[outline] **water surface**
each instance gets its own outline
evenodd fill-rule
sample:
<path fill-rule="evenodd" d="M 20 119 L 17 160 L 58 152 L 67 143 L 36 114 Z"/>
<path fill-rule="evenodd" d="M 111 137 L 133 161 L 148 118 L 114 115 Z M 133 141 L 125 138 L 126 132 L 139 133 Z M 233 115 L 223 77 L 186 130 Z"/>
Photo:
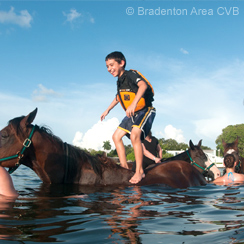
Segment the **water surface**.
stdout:
<path fill-rule="evenodd" d="M 208 243 L 244 243 L 244 186 L 216 186 L 212 184 L 205 186 L 182 189 L 165 188 L 159 185 L 139 187 L 103 188 L 92 188 L 68 185 L 44 185 L 34 172 L 22 166 L 12 175 L 15 187 L 21 196 L 14 201 L 0 198 L 0 243 L 88 243 Z"/>

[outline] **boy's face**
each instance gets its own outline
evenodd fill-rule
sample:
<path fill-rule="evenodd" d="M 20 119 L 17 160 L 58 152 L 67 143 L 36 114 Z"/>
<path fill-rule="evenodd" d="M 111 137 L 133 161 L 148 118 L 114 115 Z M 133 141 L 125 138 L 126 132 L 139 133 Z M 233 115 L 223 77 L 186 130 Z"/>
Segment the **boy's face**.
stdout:
<path fill-rule="evenodd" d="M 123 60 L 119 63 L 113 59 L 108 59 L 106 62 L 106 66 L 109 73 L 110 73 L 115 77 L 120 77 L 124 72 L 124 64 L 125 64 Z"/>

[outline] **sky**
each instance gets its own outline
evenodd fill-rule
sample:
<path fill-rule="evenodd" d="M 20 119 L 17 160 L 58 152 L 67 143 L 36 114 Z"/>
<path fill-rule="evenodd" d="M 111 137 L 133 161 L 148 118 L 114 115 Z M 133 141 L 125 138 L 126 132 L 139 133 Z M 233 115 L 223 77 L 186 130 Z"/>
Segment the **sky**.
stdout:
<path fill-rule="evenodd" d="M 110 140 L 113 149 L 112 135 L 125 114 L 119 103 L 101 123 L 100 117 L 112 101 L 116 93 L 116 79 L 106 71 L 105 56 L 113 51 L 122 51 L 127 61 L 126 69 L 138 69 L 151 83 L 155 92 L 154 103 L 157 113 L 152 129 L 152 134 L 158 138 L 172 139 L 189 144 L 190 139 L 195 145 L 202 139 L 202 145 L 216 149 L 215 141 L 225 127 L 244 123 L 244 111 L 244 1 L 169 1 L 101 1 L 7 1 L 0 1 L 0 128 L 5 127 L 10 119 L 28 114 L 38 107 L 38 112 L 34 124 L 47 126 L 64 141 L 83 148 L 101 150 L 104 141 Z M 129 146 L 130 141 L 125 138 L 124 143 Z"/>

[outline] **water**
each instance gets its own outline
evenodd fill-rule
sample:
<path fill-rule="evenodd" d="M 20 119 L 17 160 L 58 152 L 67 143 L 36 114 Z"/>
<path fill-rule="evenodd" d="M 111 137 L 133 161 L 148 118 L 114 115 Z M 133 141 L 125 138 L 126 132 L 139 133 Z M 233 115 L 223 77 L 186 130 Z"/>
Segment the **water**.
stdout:
<path fill-rule="evenodd" d="M 210 183 L 206 186 L 194 187 L 187 189 L 174 189 L 157 186 L 133 187 L 110 189 L 60 185 L 56 186 L 44 186 L 34 172 L 22 166 L 12 175 L 15 187 L 21 196 L 14 202 L 0 200 L 0 244 L 15 243 L 143 243 L 227 243 L 244 243 L 244 186 L 216 186 Z"/>

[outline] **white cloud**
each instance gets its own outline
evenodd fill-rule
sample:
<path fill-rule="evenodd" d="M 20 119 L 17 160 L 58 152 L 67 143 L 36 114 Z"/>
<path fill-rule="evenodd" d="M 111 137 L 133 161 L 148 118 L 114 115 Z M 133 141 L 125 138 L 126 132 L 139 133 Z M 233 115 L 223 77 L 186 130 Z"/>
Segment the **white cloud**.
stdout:
<path fill-rule="evenodd" d="M 18 25 L 22 27 L 27 27 L 27 28 L 31 27 L 31 23 L 33 19 L 32 17 L 27 10 L 22 10 L 19 15 L 15 13 L 14 9 L 12 6 L 11 8 L 8 12 L 2 11 L 0 11 L 0 23 L 4 23 L 9 24 L 7 23 Z"/>
<path fill-rule="evenodd" d="M 195 141 L 203 140 L 205 145 L 214 148 L 216 137 L 222 133 L 222 129 L 229 125 L 233 125 L 243 123 L 244 119 L 243 93 L 244 87 L 244 62 L 239 60 L 233 60 L 228 63 L 220 63 L 213 65 L 211 60 L 208 67 L 202 67 L 195 64 L 191 64 L 176 62 L 164 62 L 165 58 L 162 57 L 162 68 L 162 80 L 158 79 L 161 70 L 157 69 L 157 81 L 152 79 L 152 83 L 155 87 L 155 98 L 154 105 L 157 110 L 157 115 L 152 130 L 165 137 L 164 129 L 169 123 L 184 131 L 184 136 L 187 140 L 191 139 Z M 179 64 L 174 69 L 174 63 Z M 162 131 L 160 134 L 158 131 Z"/>
<path fill-rule="evenodd" d="M 183 135 L 183 131 L 181 129 L 177 129 L 171 125 L 167 125 L 164 130 L 164 133 L 160 132 L 159 134 L 161 134 L 159 135 L 166 139 L 173 139 L 177 141 L 178 143 L 185 142 L 185 139 Z"/>
<path fill-rule="evenodd" d="M 179 50 L 184 54 L 188 54 L 190 53 L 186 50 L 182 48 Z"/>
<path fill-rule="evenodd" d="M 88 19 L 90 23 L 94 24 L 95 23 L 95 19 L 89 14 L 88 15 Z"/>
<path fill-rule="evenodd" d="M 66 18 L 66 22 L 70 23 L 73 28 L 75 23 L 77 25 L 84 22 L 88 22 L 94 24 L 95 22 L 95 20 L 90 13 L 81 13 L 79 12 L 75 9 L 69 9 L 71 10 L 67 13 L 63 11 L 63 14 Z"/>
<path fill-rule="evenodd" d="M 67 13 L 63 12 L 63 15 L 67 17 L 66 20 L 66 21 L 71 23 L 72 22 L 81 17 L 81 13 L 77 12 L 77 10 L 75 9 L 71 9 L 69 13 L 65 14 Z"/>
<path fill-rule="evenodd" d="M 49 101 L 50 98 L 55 97 L 59 97 L 62 95 L 58 93 L 51 89 L 49 89 L 45 87 L 41 84 L 39 84 L 37 89 L 33 91 L 32 96 L 33 101 L 40 102 L 45 102 Z"/>
<path fill-rule="evenodd" d="M 110 141 L 111 146 L 114 148 L 114 144 L 112 140 L 112 136 L 117 127 L 120 121 L 116 118 L 111 118 L 113 119 L 109 119 L 106 121 L 100 121 L 98 122 L 94 125 L 83 135 L 83 133 L 79 131 L 77 131 L 73 140 L 73 144 L 76 146 L 83 148 L 89 149 L 102 150 L 103 148 L 103 142 L 106 141 Z"/>

